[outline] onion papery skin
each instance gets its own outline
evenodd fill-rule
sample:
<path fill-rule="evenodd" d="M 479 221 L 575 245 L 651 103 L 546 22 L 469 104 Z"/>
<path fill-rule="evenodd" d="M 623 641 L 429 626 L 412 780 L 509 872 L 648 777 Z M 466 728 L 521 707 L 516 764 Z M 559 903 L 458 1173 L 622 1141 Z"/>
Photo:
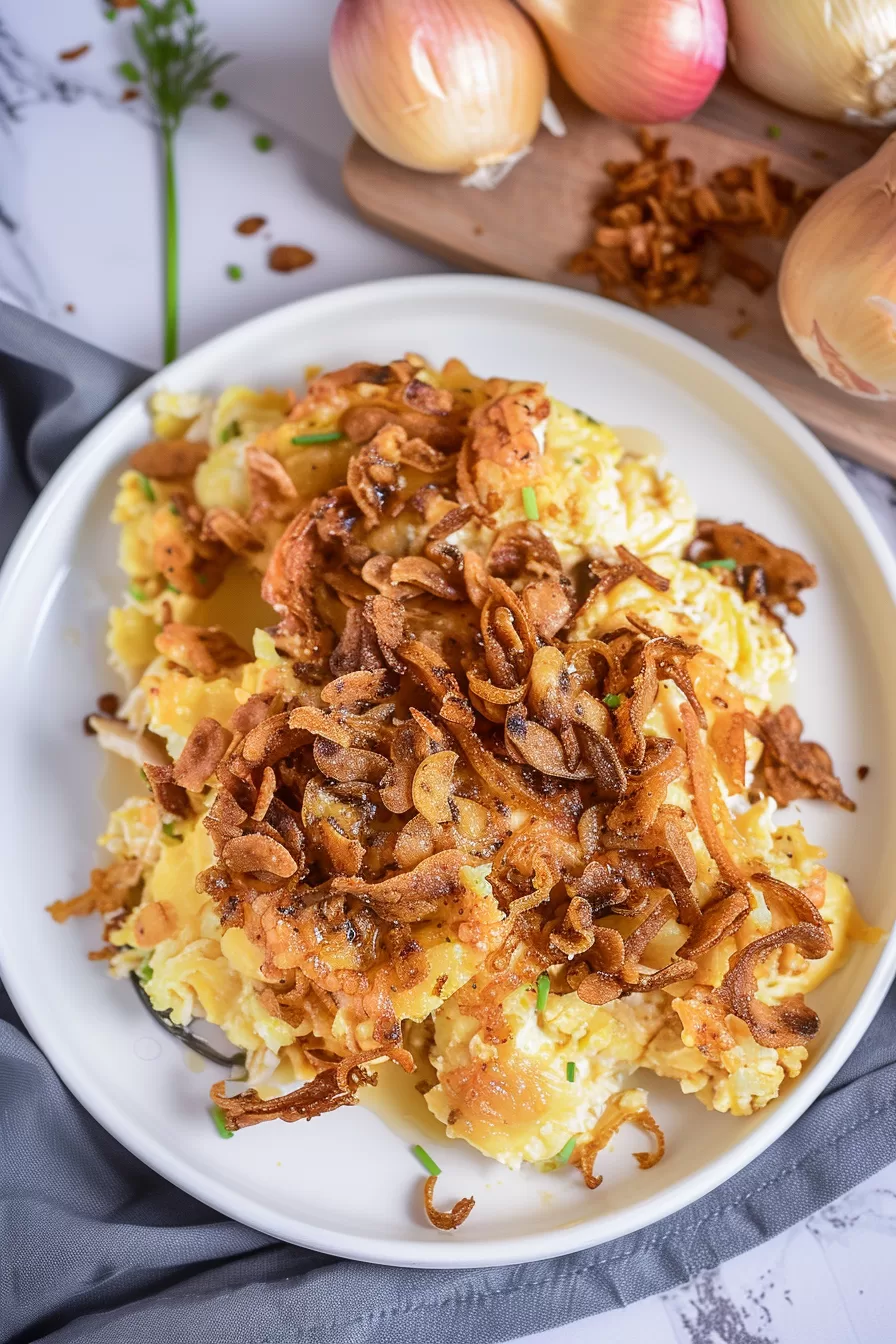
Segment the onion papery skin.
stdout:
<path fill-rule="evenodd" d="M 896 0 L 729 0 L 730 54 L 733 69 L 748 87 L 789 109 L 827 120 L 888 124 L 896 121 Z"/>
<path fill-rule="evenodd" d="M 538 25 L 564 78 L 587 105 L 608 116 L 626 122 L 651 124 L 687 118 L 705 102 L 725 66 L 727 22 L 723 0 L 599 0 L 519 0 Z"/>
<path fill-rule="evenodd" d="M 386 157 L 409 168 L 437 173 L 467 173 L 525 152 L 536 135 L 548 89 L 547 60 L 534 27 L 509 0 L 341 0 L 331 29 L 330 66 L 335 88 L 344 111 L 361 136 Z"/>
<path fill-rule="evenodd" d="M 882 400 L 896 398 L 896 138 L 893 134 L 867 163 L 829 188 L 799 224 L 788 245 L 779 273 L 778 294 L 782 318 L 789 334 L 808 363 L 823 378 L 853 395 Z"/>

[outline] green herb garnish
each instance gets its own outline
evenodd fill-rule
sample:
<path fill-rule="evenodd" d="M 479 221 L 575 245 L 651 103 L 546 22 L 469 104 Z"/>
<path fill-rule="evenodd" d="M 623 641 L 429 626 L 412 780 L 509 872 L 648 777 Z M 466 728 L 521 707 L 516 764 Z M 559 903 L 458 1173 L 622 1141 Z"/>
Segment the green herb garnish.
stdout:
<path fill-rule="evenodd" d="M 569 1139 L 553 1160 L 559 1165 L 564 1165 L 568 1163 L 576 1147 L 576 1140 L 574 1137 Z"/>
<path fill-rule="evenodd" d="M 539 510 L 537 498 L 534 488 L 530 486 L 524 486 L 521 491 L 523 507 L 526 518 L 532 521 L 539 521 Z"/>
<path fill-rule="evenodd" d="M 699 561 L 697 563 L 699 567 L 707 569 L 712 568 L 719 568 L 734 571 L 737 567 L 737 562 L 732 558 L 721 558 L 717 559 L 711 559 Z"/>
<path fill-rule="evenodd" d="M 162 829 L 165 835 L 173 839 L 180 839 L 181 837 L 177 833 L 175 829 L 175 822 L 166 822 L 162 824 Z"/>
<path fill-rule="evenodd" d="M 337 430 L 337 431 L 314 433 L 293 436 L 290 442 L 294 445 L 303 445 L 337 441 L 345 437 L 342 432 Z"/>
<path fill-rule="evenodd" d="M 782 129 L 779 125 L 771 124 L 767 128 L 767 136 L 771 139 L 780 139 L 782 135 Z"/>
<path fill-rule="evenodd" d="M 180 595 L 181 590 L 180 590 L 172 584 L 169 581 L 166 585 L 166 590 L 170 591 L 178 595 Z"/>
<path fill-rule="evenodd" d="M 225 91 L 216 91 L 212 96 L 210 100 L 210 105 L 217 110 L 222 110 L 228 106 L 230 102 L 230 97 Z"/>
<path fill-rule="evenodd" d="M 129 61 L 118 67 L 126 79 L 145 79 L 150 99 L 154 106 L 162 139 L 165 203 L 165 294 L 164 361 L 169 362 L 177 356 L 179 299 L 178 212 L 174 156 L 174 137 L 186 110 L 198 101 L 211 87 L 215 74 L 233 55 L 218 53 L 205 37 L 205 24 L 196 18 L 194 0 L 139 0 L 141 16 L 133 26 L 133 33 L 143 65 L 143 71 Z"/>
<path fill-rule="evenodd" d="M 111 7 L 104 10 L 104 18 L 110 22 L 114 21 L 117 17 L 117 8 Z"/>
<path fill-rule="evenodd" d="M 172 515 L 176 517 L 180 517 L 180 511 L 176 505 L 173 502 L 169 504 L 169 510 Z"/>
<path fill-rule="evenodd" d="M 147 774 L 145 770 L 141 766 L 140 773 L 145 783 L 149 786 L 149 779 Z"/>
<path fill-rule="evenodd" d="M 575 1081 L 576 1071 L 576 1065 L 574 1061 L 568 1061 L 566 1064 L 566 1078 L 569 1083 L 573 1083 Z"/>
<path fill-rule="evenodd" d="M 131 61 L 124 61 L 118 67 L 118 73 L 127 81 L 133 83 L 137 83 L 141 81 L 141 73 L 137 66 Z"/>
<path fill-rule="evenodd" d="M 441 1174 L 440 1168 L 422 1146 L 418 1145 L 413 1145 L 411 1151 L 428 1173 L 432 1176 L 437 1176 Z"/>
<path fill-rule="evenodd" d="M 274 142 L 270 135 L 263 133 L 259 133 L 254 136 L 253 141 L 253 145 L 259 152 L 266 153 L 270 151 L 273 147 Z"/>
<path fill-rule="evenodd" d="M 134 583 L 130 583 L 128 590 L 129 594 L 138 602 L 143 602 L 147 600 L 147 595 L 139 586 Z"/>
<path fill-rule="evenodd" d="M 141 473 L 137 473 L 141 489 L 144 495 L 149 502 L 156 502 L 156 494 L 153 486 L 149 478 Z"/>
<path fill-rule="evenodd" d="M 137 973 L 141 983 L 145 984 L 153 978 L 153 969 L 148 960 L 142 964 Z"/>
<path fill-rule="evenodd" d="M 543 972 L 538 978 L 536 984 L 537 993 L 536 1002 L 536 1011 L 539 1013 L 543 1012 L 546 1005 L 550 989 L 550 979 L 547 973 Z"/>
<path fill-rule="evenodd" d="M 210 1112 L 212 1120 L 221 1138 L 228 1139 L 233 1138 L 233 1132 L 227 1126 L 224 1114 L 220 1107 L 216 1105 L 210 1108 Z"/>
<path fill-rule="evenodd" d="M 603 697 L 603 703 L 610 709 L 616 709 L 621 703 L 623 698 L 621 694 L 609 694 Z"/>
<path fill-rule="evenodd" d="M 219 439 L 221 443 L 226 443 L 235 437 L 239 436 L 241 432 L 241 427 L 239 421 L 233 420 L 220 431 Z"/>
<path fill-rule="evenodd" d="M 233 281 L 240 281 L 243 277 L 243 271 L 242 267 L 236 264 L 229 264 L 226 268 L 226 275 Z"/>

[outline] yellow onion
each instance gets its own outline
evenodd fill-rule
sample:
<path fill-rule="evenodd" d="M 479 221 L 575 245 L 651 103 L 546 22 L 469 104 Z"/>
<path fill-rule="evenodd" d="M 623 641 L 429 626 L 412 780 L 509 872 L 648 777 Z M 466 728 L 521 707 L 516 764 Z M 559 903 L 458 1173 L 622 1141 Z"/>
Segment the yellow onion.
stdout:
<path fill-rule="evenodd" d="M 789 334 L 808 363 L 822 377 L 854 395 L 880 399 L 896 398 L 896 138 L 893 134 L 867 163 L 828 189 L 799 224 L 790 241 L 781 266 L 778 289 L 781 314 Z"/>
<path fill-rule="evenodd" d="M 526 152 L 537 131 L 548 88 L 547 61 L 534 28 L 509 0 L 341 0 L 333 22 L 330 46 L 331 73 L 341 105 L 357 131 L 381 154 L 407 167 L 437 173 L 466 172 L 514 160 Z"/>
<path fill-rule="evenodd" d="M 522 6 L 538 24 L 565 79 L 584 102 L 603 114 L 623 121 L 653 123 L 681 119 L 691 114 L 706 100 L 725 65 L 726 17 L 723 0 L 520 0 Z"/>
<path fill-rule="evenodd" d="M 855 119 L 886 124 L 896 118 L 896 0 L 729 0 L 730 56 L 737 74 L 750 88 L 791 109 L 827 120 Z"/>

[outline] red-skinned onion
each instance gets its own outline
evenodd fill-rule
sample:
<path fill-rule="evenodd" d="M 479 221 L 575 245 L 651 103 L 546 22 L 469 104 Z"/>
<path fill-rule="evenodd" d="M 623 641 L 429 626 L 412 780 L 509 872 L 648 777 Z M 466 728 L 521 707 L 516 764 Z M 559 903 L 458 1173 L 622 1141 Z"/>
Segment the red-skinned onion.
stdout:
<path fill-rule="evenodd" d="M 727 23 L 723 0 L 520 0 L 520 4 L 539 26 L 565 79 L 588 106 L 615 119 L 646 124 L 684 119 L 704 103 L 725 67 Z"/>

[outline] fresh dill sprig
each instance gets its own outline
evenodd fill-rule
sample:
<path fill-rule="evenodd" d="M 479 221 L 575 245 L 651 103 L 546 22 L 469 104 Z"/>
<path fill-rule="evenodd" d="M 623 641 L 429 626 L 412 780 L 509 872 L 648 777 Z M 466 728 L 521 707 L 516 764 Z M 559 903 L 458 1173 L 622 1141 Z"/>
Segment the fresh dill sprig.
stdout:
<path fill-rule="evenodd" d="M 179 295 L 178 209 L 174 154 L 174 137 L 186 110 L 210 89 L 215 75 L 234 55 L 218 53 L 205 37 L 206 25 L 196 17 L 195 0 L 164 0 L 160 3 L 138 0 L 141 16 L 133 26 L 134 37 L 144 66 L 143 75 L 148 95 L 156 110 L 163 148 L 165 207 L 165 309 L 164 356 L 166 364 L 177 356 Z"/>

